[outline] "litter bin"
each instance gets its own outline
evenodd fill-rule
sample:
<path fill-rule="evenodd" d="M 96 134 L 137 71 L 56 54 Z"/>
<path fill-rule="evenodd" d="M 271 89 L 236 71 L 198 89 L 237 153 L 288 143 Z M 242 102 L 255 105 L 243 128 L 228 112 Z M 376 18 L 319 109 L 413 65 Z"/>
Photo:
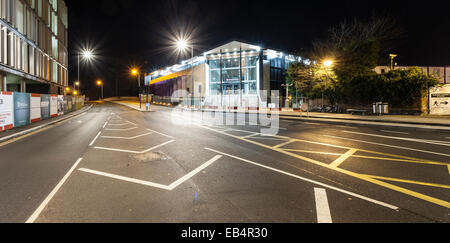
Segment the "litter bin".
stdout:
<path fill-rule="evenodd" d="M 377 103 L 373 103 L 373 113 L 376 114 L 382 115 L 385 114 L 389 114 L 389 105 L 388 103 L 378 102 Z"/>
<path fill-rule="evenodd" d="M 389 104 L 387 103 L 380 103 L 380 113 L 383 114 L 389 114 Z"/>

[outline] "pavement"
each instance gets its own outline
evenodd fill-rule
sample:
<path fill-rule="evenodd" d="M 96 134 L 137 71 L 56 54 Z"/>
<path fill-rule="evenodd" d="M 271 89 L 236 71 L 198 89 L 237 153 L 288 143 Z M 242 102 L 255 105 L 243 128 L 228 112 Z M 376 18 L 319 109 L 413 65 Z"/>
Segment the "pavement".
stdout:
<path fill-rule="evenodd" d="M 430 128 L 446 130 L 450 130 L 450 116 L 424 116 L 402 115 L 364 116 L 360 115 L 342 114 L 310 112 L 288 111 L 280 111 L 276 113 L 280 118 L 293 120 L 297 119 L 302 120 L 310 120 L 359 124 L 372 124 L 383 123 L 380 125 L 390 125 L 397 126 L 408 127 L 423 128 Z M 122 100 L 113 100 L 111 102 L 129 107 L 130 108 L 140 111 L 150 111 L 156 105 L 152 105 L 148 110 L 145 107 L 141 106 L 137 100 L 128 99 Z M 248 114 L 257 113 L 259 111 L 230 110 L 225 110 L 225 112 L 244 113 Z M 212 112 L 217 111 L 210 109 L 203 109 L 207 112 Z M 402 125 L 395 125 L 397 124 L 404 124 Z M 269 110 L 268 113 L 272 113 Z"/>
<path fill-rule="evenodd" d="M 190 112 L 152 105 L 152 112 L 141 112 L 126 106 L 107 102 L 96 103 L 92 109 L 76 117 L 54 125 L 42 132 L 20 138 L 10 143 L 0 143 L 0 222 L 57 223 L 62 222 L 129 223 L 323 223 L 421 223 L 450 222 L 450 152 L 450 132 L 445 130 L 420 129 L 364 124 L 341 124 L 323 121 L 273 119 L 269 116 L 256 119 L 248 114 L 213 114 L 202 112 Z"/>

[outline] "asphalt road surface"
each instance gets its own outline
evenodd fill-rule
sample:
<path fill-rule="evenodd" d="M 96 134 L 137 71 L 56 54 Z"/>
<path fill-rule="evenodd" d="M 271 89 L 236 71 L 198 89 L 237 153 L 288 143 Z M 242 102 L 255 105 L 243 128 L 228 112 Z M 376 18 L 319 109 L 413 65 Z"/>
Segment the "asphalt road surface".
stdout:
<path fill-rule="evenodd" d="M 0 145 L 0 222 L 27 222 L 31 223 L 64 222 L 239 223 L 355 223 L 450 222 L 450 133 L 432 130 L 360 125 L 338 125 L 333 123 L 280 120 L 269 124 L 261 120 L 253 121 L 246 115 L 224 118 L 223 122 L 211 122 L 210 115 L 198 112 L 177 112 L 165 107 L 153 107 L 153 112 L 143 113 L 118 105 L 107 103 L 96 105 L 87 113 L 53 126 L 46 130 L 11 143 Z M 270 127 L 278 122 L 278 133 L 270 135 Z"/>

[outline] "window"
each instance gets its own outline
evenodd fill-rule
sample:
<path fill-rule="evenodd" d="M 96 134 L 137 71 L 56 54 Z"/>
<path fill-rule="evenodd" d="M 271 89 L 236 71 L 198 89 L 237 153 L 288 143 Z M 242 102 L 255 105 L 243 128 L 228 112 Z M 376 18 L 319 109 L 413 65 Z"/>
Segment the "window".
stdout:
<path fill-rule="evenodd" d="M 24 34 L 25 32 L 25 28 L 24 22 L 25 24 L 24 17 L 24 4 L 19 0 L 15 0 L 16 2 L 16 26 L 20 33 Z"/>

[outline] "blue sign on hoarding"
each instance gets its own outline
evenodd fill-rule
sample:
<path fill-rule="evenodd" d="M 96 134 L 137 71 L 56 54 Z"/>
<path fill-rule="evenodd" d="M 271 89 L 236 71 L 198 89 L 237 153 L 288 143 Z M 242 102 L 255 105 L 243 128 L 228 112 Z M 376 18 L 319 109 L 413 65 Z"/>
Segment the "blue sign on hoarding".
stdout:
<path fill-rule="evenodd" d="M 15 93 L 13 94 L 14 104 L 14 126 L 17 127 L 28 125 L 30 124 L 30 94 L 26 93 Z"/>

